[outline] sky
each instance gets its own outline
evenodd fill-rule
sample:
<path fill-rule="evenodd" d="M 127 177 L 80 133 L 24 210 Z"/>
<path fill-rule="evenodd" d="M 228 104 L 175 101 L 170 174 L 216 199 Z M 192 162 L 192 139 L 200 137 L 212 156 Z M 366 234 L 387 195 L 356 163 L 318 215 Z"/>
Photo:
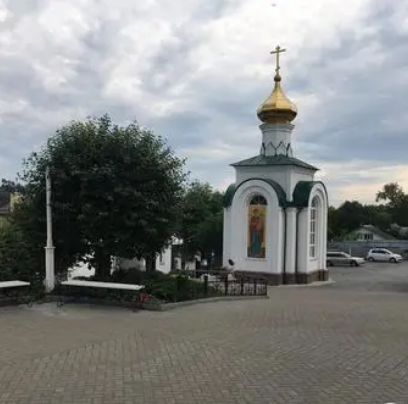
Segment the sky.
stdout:
<path fill-rule="evenodd" d="M 71 121 L 109 113 L 117 124 L 127 124 L 134 120 L 164 137 L 179 156 L 187 158 L 187 166 L 193 177 L 224 190 L 234 179 L 234 170 L 229 164 L 259 154 L 261 135 L 256 109 L 272 90 L 274 62 L 270 52 L 278 44 L 288 50 L 281 56 L 282 85 L 286 94 L 299 108 L 292 137 L 295 156 L 321 169 L 316 176 L 327 184 L 331 204 L 337 206 L 347 198 L 367 203 L 374 202 L 376 193 L 386 182 L 398 182 L 408 192 L 408 115 L 406 111 L 408 88 L 408 1 L 343 0 L 185 0 L 178 2 L 171 0 L 32 0 L 28 1 L 0 0 L 0 177 L 13 179 L 21 169 L 23 159 L 40 147 L 55 130 Z"/>

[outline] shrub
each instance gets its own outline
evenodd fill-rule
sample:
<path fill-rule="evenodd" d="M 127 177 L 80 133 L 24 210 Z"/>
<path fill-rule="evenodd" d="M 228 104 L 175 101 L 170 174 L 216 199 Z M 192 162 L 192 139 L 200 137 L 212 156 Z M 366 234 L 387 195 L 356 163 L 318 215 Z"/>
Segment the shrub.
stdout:
<path fill-rule="evenodd" d="M 0 228 L 0 280 L 4 281 L 7 280 L 13 280 L 17 279 L 27 281 L 31 281 L 33 273 L 30 264 L 30 256 L 26 247 L 25 242 L 20 230 L 9 222 L 5 221 Z"/>
<path fill-rule="evenodd" d="M 221 293 L 210 287 L 206 288 L 203 283 L 193 280 L 182 274 L 165 274 L 159 271 L 143 271 L 137 269 L 117 270 L 108 278 L 103 280 L 116 283 L 137 284 L 145 285 L 145 291 L 157 299 L 164 302 L 174 302 L 190 300 L 207 297 L 216 296 Z M 79 289 L 69 293 L 72 295 L 103 298 L 109 300 L 113 299 L 124 300 L 131 300 L 134 293 L 127 294 L 122 291 L 116 291 L 101 289 L 97 291 L 96 290 Z M 83 278 L 89 280 L 94 280 L 94 277 Z"/>
<path fill-rule="evenodd" d="M 115 282 L 135 284 L 143 284 L 146 288 L 146 292 L 158 299 L 167 302 L 172 302 L 190 300 L 206 296 L 203 284 L 190 279 L 186 276 L 182 274 L 165 274 L 160 271 L 142 271 L 134 269 L 126 271 L 116 271 L 112 274 L 111 281 Z"/>
<path fill-rule="evenodd" d="M 7 221 L 3 221 L 0 227 L 0 281 L 4 281 L 17 280 L 30 282 L 31 286 L 28 293 L 31 294 L 34 299 L 39 299 L 43 297 L 45 292 L 41 273 L 33 268 L 30 254 L 23 236 L 18 227 Z"/>

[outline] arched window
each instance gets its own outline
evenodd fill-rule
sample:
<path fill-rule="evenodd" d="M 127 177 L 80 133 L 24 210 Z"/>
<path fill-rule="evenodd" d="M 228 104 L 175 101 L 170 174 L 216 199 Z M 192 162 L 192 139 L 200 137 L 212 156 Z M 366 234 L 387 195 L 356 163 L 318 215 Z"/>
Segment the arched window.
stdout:
<path fill-rule="evenodd" d="M 310 210 L 310 226 L 309 249 L 310 247 L 309 254 L 310 258 L 316 258 L 319 245 L 319 204 L 319 199 L 316 195 L 312 200 Z"/>
<path fill-rule="evenodd" d="M 248 258 L 265 258 L 266 248 L 266 221 L 267 201 L 262 195 L 256 194 L 250 200 L 248 206 L 248 231 L 247 254 Z"/>

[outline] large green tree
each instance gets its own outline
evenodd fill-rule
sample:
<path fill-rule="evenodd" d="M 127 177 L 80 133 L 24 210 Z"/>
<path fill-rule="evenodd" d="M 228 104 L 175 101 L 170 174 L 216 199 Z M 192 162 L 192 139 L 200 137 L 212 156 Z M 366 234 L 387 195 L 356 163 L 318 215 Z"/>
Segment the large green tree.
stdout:
<path fill-rule="evenodd" d="M 376 201 L 384 201 L 388 212 L 391 217 L 393 222 L 401 226 L 408 226 L 408 196 L 403 190 L 401 186 L 397 183 L 388 183 L 377 193 L 376 197 Z"/>
<path fill-rule="evenodd" d="M 385 201 L 388 205 L 388 206 L 392 208 L 397 207 L 402 204 L 406 202 L 408 197 L 404 192 L 401 186 L 397 183 L 389 183 L 385 184 L 381 190 L 377 192 L 376 197 L 376 201 Z"/>
<path fill-rule="evenodd" d="M 186 259 L 191 258 L 197 251 L 208 257 L 213 252 L 219 257 L 222 253 L 223 221 L 223 194 L 213 189 L 208 183 L 204 183 L 197 181 L 193 181 L 187 188 L 184 194 L 180 208 L 178 236 L 184 240 L 183 249 Z"/>
<path fill-rule="evenodd" d="M 184 162 L 175 156 L 163 139 L 133 123 L 125 127 L 114 125 L 107 114 L 99 118 L 90 118 L 83 122 L 76 121 L 58 130 L 39 153 L 33 153 L 26 161 L 22 179 L 27 183 L 25 201 L 16 212 L 14 218 L 25 231 L 36 251 L 43 255 L 43 247 L 46 239 L 45 200 L 45 171 L 49 166 L 52 183 L 52 197 L 54 236 L 54 243 L 56 247 L 56 264 L 58 269 L 65 269 L 79 259 L 83 259 L 95 267 L 97 278 L 105 278 L 109 273 L 112 256 L 146 258 L 149 269 L 154 263 L 156 254 L 162 250 L 170 240 L 175 230 L 178 209 L 182 196 L 186 176 L 183 170 Z"/>

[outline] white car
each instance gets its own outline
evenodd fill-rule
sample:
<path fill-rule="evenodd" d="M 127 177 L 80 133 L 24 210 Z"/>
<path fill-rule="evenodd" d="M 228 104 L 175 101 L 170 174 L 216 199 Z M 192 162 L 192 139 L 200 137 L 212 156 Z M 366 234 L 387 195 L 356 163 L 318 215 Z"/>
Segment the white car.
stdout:
<path fill-rule="evenodd" d="M 398 254 L 396 254 L 384 248 L 374 248 L 369 251 L 366 258 L 367 260 L 372 262 L 374 261 L 391 262 L 395 263 L 403 261 L 402 260 L 402 256 Z"/>

